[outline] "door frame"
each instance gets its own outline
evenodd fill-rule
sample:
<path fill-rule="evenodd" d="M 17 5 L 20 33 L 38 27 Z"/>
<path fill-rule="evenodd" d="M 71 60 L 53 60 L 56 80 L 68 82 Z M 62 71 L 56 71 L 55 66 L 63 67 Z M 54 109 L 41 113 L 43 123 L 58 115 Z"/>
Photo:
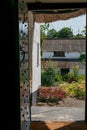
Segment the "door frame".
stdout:
<path fill-rule="evenodd" d="M 76 2 L 78 3 L 44 3 L 38 2 L 36 3 L 27 3 L 28 9 L 28 11 L 32 11 L 32 13 L 34 9 L 36 11 L 40 10 L 44 11 L 46 9 L 55 9 L 53 8 L 58 9 L 71 8 L 86 8 L 86 27 L 87 25 L 87 7 L 86 6 L 87 2 L 81 3 Z M 85 121 L 87 124 L 87 95 L 86 93 L 85 106 Z M 86 42 L 87 40 L 87 34 L 86 36 Z M 86 92 L 87 94 L 87 90 L 86 88 Z M 87 33 L 87 28 L 86 31 Z M 86 51 L 87 53 L 87 50 Z"/>

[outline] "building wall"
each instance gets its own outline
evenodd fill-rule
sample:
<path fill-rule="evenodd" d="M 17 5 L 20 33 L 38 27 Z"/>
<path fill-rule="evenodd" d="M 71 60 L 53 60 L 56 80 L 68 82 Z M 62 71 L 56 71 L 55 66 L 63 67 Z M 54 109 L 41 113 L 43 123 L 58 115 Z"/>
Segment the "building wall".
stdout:
<path fill-rule="evenodd" d="M 86 70 L 84 69 L 79 69 L 79 74 L 84 74 L 85 75 L 86 74 Z"/>
<path fill-rule="evenodd" d="M 64 58 L 79 58 L 80 57 L 80 53 L 78 52 L 68 52 L 70 53 L 66 52 L 65 53 L 65 57 L 61 57 Z M 54 57 L 54 52 L 43 52 L 42 54 L 42 58 L 55 58 L 53 59 L 58 58 L 62 58 L 60 57 Z M 84 53 L 83 51 L 82 53 Z"/>
<path fill-rule="evenodd" d="M 68 52 L 70 53 L 65 52 L 65 57 L 68 58 L 79 58 L 80 57 L 80 53 L 78 52 Z"/>
<path fill-rule="evenodd" d="M 33 39 L 32 54 L 32 105 L 35 105 L 36 100 L 37 92 L 38 87 L 41 85 L 41 69 L 40 54 L 40 24 L 36 23 L 34 23 L 34 30 Z M 39 44 L 39 48 L 38 51 L 39 49 L 39 53 L 38 55 L 37 48 Z M 37 60 L 39 59 L 39 64 L 37 64 Z M 38 56 L 40 57 L 37 57 Z"/>
<path fill-rule="evenodd" d="M 79 72 L 79 76 L 81 74 L 85 75 L 86 70 L 84 69 L 79 69 L 78 74 Z M 74 71 L 72 70 L 74 69 L 70 69 L 70 72 Z"/>
<path fill-rule="evenodd" d="M 43 52 L 42 54 L 42 58 L 50 58 L 48 57 L 52 58 L 53 56 L 53 52 Z"/>

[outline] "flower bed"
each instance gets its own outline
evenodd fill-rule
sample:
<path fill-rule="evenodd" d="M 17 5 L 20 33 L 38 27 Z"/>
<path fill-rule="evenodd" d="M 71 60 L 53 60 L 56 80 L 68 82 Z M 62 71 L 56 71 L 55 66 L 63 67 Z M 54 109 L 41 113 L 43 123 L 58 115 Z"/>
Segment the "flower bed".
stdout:
<path fill-rule="evenodd" d="M 58 103 L 59 101 L 64 99 L 66 95 L 65 91 L 60 88 L 56 87 L 41 87 L 38 89 L 37 102 L 46 102 L 44 103 L 53 102 Z"/>
<path fill-rule="evenodd" d="M 66 96 L 77 97 L 75 98 L 81 99 L 85 99 L 86 95 L 86 91 L 85 88 L 86 90 L 85 84 L 85 80 L 82 80 L 78 82 L 72 82 L 71 84 L 66 82 L 63 83 L 58 86 L 63 89 L 66 93 Z"/>

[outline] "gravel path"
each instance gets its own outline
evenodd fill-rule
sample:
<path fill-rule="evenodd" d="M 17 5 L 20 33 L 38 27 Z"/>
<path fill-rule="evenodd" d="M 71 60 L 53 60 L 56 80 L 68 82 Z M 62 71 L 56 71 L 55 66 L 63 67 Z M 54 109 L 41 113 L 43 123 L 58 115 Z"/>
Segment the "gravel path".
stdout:
<path fill-rule="evenodd" d="M 64 102 L 62 102 L 57 106 L 60 106 L 63 107 L 61 106 L 66 107 L 85 107 L 85 100 L 82 100 L 74 98 L 73 98 L 68 97 L 64 99 Z"/>
<path fill-rule="evenodd" d="M 52 103 L 47 103 L 49 104 L 45 103 L 40 103 L 42 102 L 37 103 L 37 106 L 53 106 L 66 107 L 84 107 L 85 109 L 85 100 L 75 99 L 77 98 L 66 97 L 68 98 L 65 98 L 62 102 L 61 100 L 58 104 Z"/>

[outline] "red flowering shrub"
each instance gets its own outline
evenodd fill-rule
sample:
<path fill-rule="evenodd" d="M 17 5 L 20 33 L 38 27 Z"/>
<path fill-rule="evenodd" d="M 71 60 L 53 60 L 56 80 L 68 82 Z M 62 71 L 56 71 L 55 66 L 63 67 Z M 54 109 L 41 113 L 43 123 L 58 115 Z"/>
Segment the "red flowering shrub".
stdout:
<path fill-rule="evenodd" d="M 65 91 L 60 88 L 56 87 L 41 87 L 38 89 L 37 102 L 54 102 L 58 103 L 58 101 L 63 100 L 61 99 L 65 98 L 66 93 L 65 92 Z"/>

